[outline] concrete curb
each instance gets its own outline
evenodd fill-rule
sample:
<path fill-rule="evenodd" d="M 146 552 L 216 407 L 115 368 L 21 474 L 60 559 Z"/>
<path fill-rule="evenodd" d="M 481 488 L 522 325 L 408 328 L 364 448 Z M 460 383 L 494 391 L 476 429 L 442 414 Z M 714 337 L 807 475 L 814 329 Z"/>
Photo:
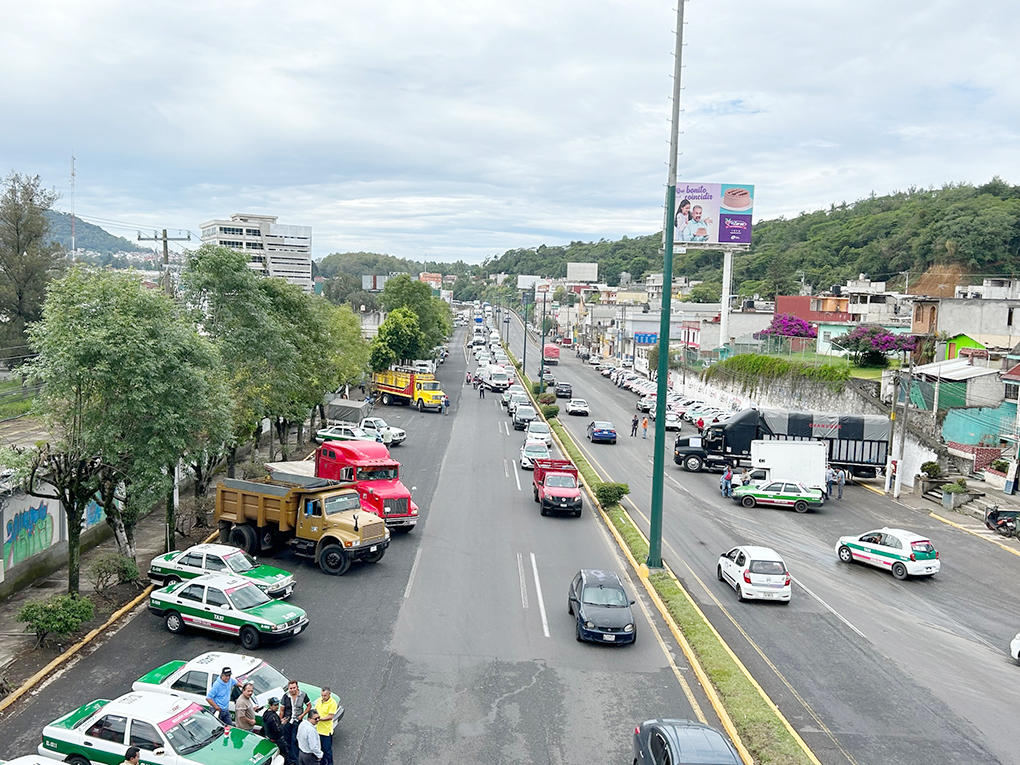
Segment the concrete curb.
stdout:
<path fill-rule="evenodd" d="M 35 685 L 69 660 L 91 642 L 101 635 L 127 613 L 131 612 L 143 602 L 157 586 L 150 584 L 135 598 L 113 613 L 105 623 L 91 631 L 70 648 L 33 675 L 14 691 L 0 701 L 0 714 L 31 690 Z M 213 532 L 200 543 L 208 543 L 216 537 L 217 532 Z"/>

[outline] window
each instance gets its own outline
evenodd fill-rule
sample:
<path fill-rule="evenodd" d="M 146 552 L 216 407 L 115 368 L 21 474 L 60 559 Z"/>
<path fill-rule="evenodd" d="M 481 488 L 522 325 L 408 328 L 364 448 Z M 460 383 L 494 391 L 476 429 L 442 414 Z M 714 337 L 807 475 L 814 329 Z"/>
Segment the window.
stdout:
<path fill-rule="evenodd" d="M 243 235 L 244 233 L 243 228 L 237 227 L 220 227 L 220 233 L 227 235 Z"/>
<path fill-rule="evenodd" d="M 651 753 L 652 761 L 655 765 L 672 765 L 673 761 L 670 753 L 669 746 L 663 735 L 654 730 L 649 741 Z"/>
<path fill-rule="evenodd" d="M 261 236 L 261 229 L 245 229 L 245 233 L 250 236 Z"/>
<path fill-rule="evenodd" d="M 208 689 L 209 677 L 208 673 L 199 671 L 189 671 L 172 684 L 171 688 L 176 691 L 187 693 L 191 693 L 205 696 Z"/>
<path fill-rule="evenodd" d="M 181 600 L 191 601 L 200 603 L 203 601 L 204 587 L 203 585 L 191 585 L 184 589 L 179 596 Z"/>
<path fill-rule="evenodd" d="M 153 751 L 164 747 L 164 743 L 161 737 L 154 727 L 148 723 L 137 720 L 132 720 L 129 746 L 136 746 L 144 750 Z"/>
<path fill-rule="evenodd" d="M 922 306 L 918 305 L 915 310 L 915 320 L 918 322 L 922 321 L 923 317 L 923 310 Z"/>
<path fill-rule="evenodd" d="M 799 489 L 797 485 L 792 483 L 785 483 L 784 486 L 784 493 L 789 494 L 798 494 L 800 493 Z"/>
<path fill-rule="evenodd" d="M 936 322 L 936 307 L 932 306 L 929 311 L 929 321 L 930 329 L 934 329 Z"/>
<path fill-rule="evenodd" d="M 1014 307 L 1009 307 L 1008 309 L 1007 322 L 1007 326 L 1013 327 Z"/>
<path fill-rule="evenodd" d="M 200 553 L 189 553 L 180 558 L 180 565 L 198 568 L 203 568 L 203 555 Z"/>
<path fill-rule="evenodd" d="M 224 593 L 220 590 L 209 587 L 206 594 L 206 603 L 209 605 L 221 607 L 227 605 L 228 601 Z"/>
<path fill-rule="evenodd" d="M 206 555 L 206 569 L 209 571 L 222 571 L 226 570 L 226 565 L 220 557 L 213 555 Z"/>
<path fill-rule="evenodd" d="M 126 727 L 126 717 L 113 715 L 106 715 L 99 720 L 87 731 L 86 735 L 119 744 L 123 744 Z"/>

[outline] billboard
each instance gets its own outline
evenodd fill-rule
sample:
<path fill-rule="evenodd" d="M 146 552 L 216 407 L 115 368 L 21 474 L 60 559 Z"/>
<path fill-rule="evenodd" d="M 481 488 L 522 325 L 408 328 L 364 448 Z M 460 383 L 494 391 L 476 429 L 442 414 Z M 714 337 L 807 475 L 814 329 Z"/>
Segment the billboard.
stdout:
<path fill-rule="evenodd" d="M 536 283 L 539 281 L 540 277 L 535 275 L 518 275 L 517 280 L 517 290 L 533 290 Z"/>
<path fill-rule="evenodd" d="M 573 263 L 567 262 L 567 280 L 570 282 L 598 282 L 598 263 Z"/>
<path fill-rule="evenodd" d="M 681 245 L 688 243 L 723 244 L 751 244 L 751 238 L 754 186 L 745 184 L 678 183 L 676 191 L 676 212 L 674 242 Z"/>

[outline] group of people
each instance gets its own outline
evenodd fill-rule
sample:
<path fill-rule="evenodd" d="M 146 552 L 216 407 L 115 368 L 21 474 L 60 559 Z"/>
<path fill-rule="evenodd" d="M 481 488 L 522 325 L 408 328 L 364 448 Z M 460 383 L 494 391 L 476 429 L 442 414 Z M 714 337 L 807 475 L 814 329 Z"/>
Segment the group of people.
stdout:
<path fill-rule="evenodd" d="M 837 494 L 836 499 L 841 500 L 843 493 L 843 489 L 848 476 L 847 471 L 841 468 L 833 469 L 831 465 L 827 464 L 825 469 L 826 499 L 831 499 L 833 494 L 833 487 L 835 486 L 837 490 Z"/>
<path fill-rule="evenodd" d="M 687 199 L 683 199 L 678 208 L 675 220 L 675 241 L 686 242 L 706 242 L 709 238 L 709 226 L 712 222 L 711 218 L 703 218 L 703 209 L 701 205 L 694 205 Z"/>
<path fill-rule="evenodd" d="M 637 413 L 633 417 L 631 425 L 631 436 L 636 437 L 639 424 L 642 429 L 642 438 L 647 439 L 648 423 L 648 416 L 641 418 L 640 423 Z"/>
<path fill-rule="evenodd" d="M 740 475 L 736 475 L 731 465 L 726 464 L 720 480 L 720 488 L 722 493 L 722 497 L 730 499 L 733 495 L 733 488 L 736 483 L 744 487 L 749 484 L 751 480 L 750 474 L 746 468 L 742 469 Z"/>
<path fill-rule="evenodd" d="M 226 726 L 234 725 L 250 732 L 256 725 L 256 713 L 262 712 L 262 735 L 277 745 L 288 765 L 333 765 L 332 740 L 335 724 L 344 714 L 338 700 L 327 685 L 321 688 L 321 697 L 314 702 L 301 690 L 296 680 L 290 680 L 282 700 L 275 697 L 269 699 L 265 707 L 257 707 L 254 700 L 254 685 L 249 682 L 241 685 L 232 676 L 232 668 L 224 667 L 219 677 L 212 684 L 207 699 L 214 713 Z M 236 688 L 240 688 L 240 693 L 235 700 L 234 720 L 232 720 L 229 705 Z"/>

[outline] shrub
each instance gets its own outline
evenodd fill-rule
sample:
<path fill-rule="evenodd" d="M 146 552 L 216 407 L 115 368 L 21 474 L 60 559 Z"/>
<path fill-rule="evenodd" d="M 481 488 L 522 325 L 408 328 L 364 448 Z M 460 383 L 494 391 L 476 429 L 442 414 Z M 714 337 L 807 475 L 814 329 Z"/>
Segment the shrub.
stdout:
<path fill-rule="evenodd" d="M 968 493 L 969 490 L 964 479 L 960 478 L 957 482 L 946 484 L 941 487 L 944 492 L 951 494 L 959 494 Z"/>
<path fill-rule="evenodd" d="M 559 412 L 559 407 L 556 405 L 541 405 L 540 409 L 542 416 L 547 420 L 552 419 L 557 417 Z"/>
<path fill-rule="evenodd" d="M 934 461 L 926 461 L 921 466 L 921 471 L 931 478 L 937 478 L 941 476 L 942 472 L 941 468 L 938 462 Z"/>
<path fill-rule="evenodd" d="M 596 485 L 595 490 L 596 496 L 600 504 L 604 507 L 608 507 L 619 503 L 625 495 L 630 494 L 629 484 L 621 483 L 602 482 Z"/>
<path fill-rule="evenodd" d="M 87 578 L 97 593 L 101 593 L 113 584 L 138 581 L 140 573 L 136 563 L 133 559 L 115 552 L 110 552 L 99 555 L 87 567 Z"/>
<path fill-rule="evenodd" d="M 532 392 L 533 394 L 538 395 L 542 394 L 546 386 L 543 382 L 539 381 L 540 382 L 533 382 L 531 386 Z"/>
<path fill-rule="evenodd" d="M 48 635 L 54 635 L 66 638 L 83 624 L 94 617 L 94 608 L 91 601 L 76 595 L 54 595 L 46 599 L 31 601 L 22 606 L 15 617 L 17 621 L 25 622 L 28 629 L 36 634 L 36 648 L 42 645 Z"/>
<path fill-rule="evenodd" d="M 1000 459 L 992 461 L 991 465 L 992 469 L 1001 472 L 1007 472 L 1009 467 L 1008 461 Z"/>
<path fill-rule="evenodd" d="M 546 392 L 539 395 L 538 400 L 540 404 L 555 404 L 557 400 L 556 393 Z"/>

